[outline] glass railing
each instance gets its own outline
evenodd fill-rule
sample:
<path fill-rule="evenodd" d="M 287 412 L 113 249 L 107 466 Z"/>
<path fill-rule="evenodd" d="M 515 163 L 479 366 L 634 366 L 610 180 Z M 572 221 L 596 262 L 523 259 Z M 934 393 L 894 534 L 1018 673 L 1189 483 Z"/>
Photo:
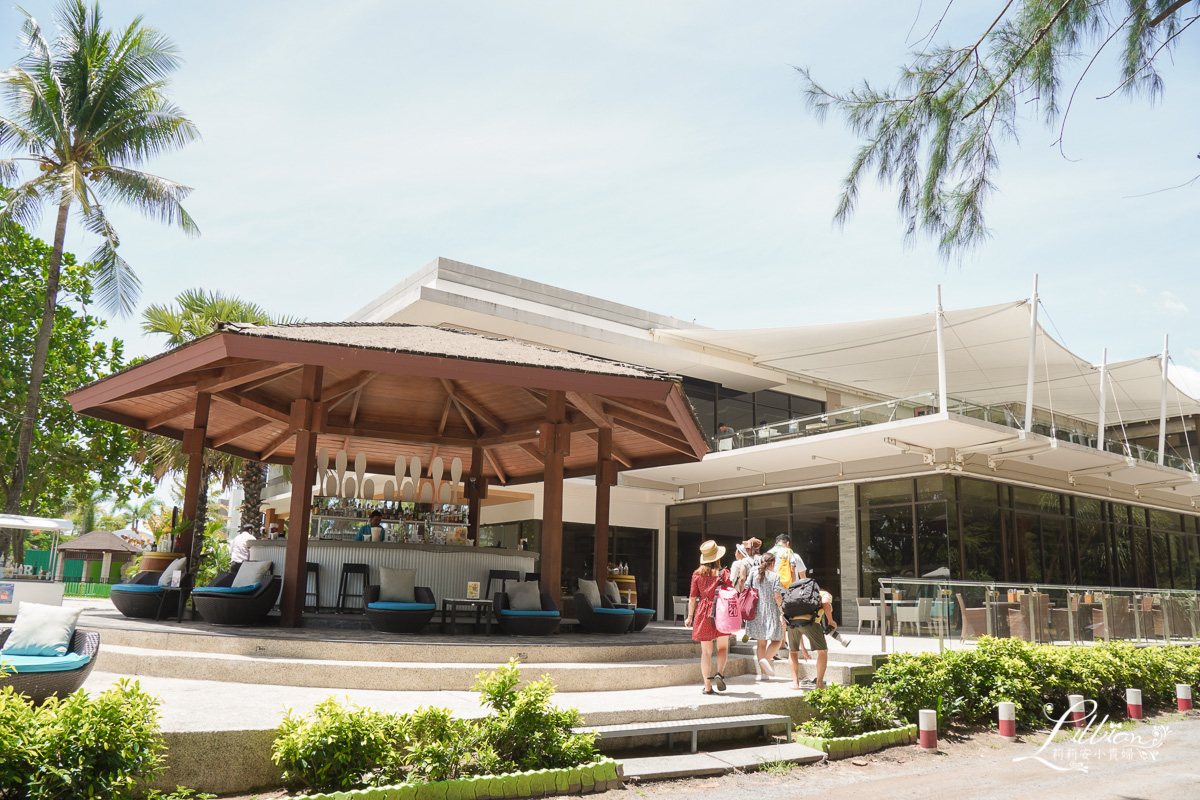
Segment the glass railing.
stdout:
<path fill-rule="evenodd" d="M 1021 639 L 1029 642 L 1066 645 L 1106 641 L 1167 644 L 1200 642 L 1200 593 L 1188 590 L 899 578 L 879 578 L 880 596 L 859 599 L 859 631 L 866 627 L 881 635 L 938 639 L 941 647 L 954 647 L 977 640 L 980 636 Z"/>
<path fill-rule="evenodd" d="M 935 391 L 802 417 L 766 423 L 714 438 L 713 451 L 724 451 L 788 440 L 937 413 L 938 403 Z M 948 413 L 994 423 L 1018 430 L 1023 429 L 1024 421 L 1018 411 L 1006 406 L 989 406 L 949 397 L 947 407 Z M 1096 434 L 1080 429 L 1067 427 L 1035 417 L 1031 432 L 1086 447 L 1097 448 Z M 1107 452 L 1152 463 L 1159 463 L 1158 450 L 1120 440 L 1106 439 L 1103 446 Z M 1198 471 L 1196 461 L 1169 453 L 1165 459 L 1165 466 L 1194 473 Z"/>

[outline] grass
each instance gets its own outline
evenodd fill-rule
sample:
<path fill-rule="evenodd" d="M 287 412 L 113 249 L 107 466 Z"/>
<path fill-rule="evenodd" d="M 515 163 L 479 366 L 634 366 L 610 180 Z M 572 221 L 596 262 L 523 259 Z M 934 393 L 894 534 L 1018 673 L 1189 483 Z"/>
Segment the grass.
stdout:
<path fill-rule="evenodd" d="M 790 774 L 792 770 L 796 765 L 789 761 L 783 760 L 777 760 L 769 761 L 765 759 L 759 759 L 759 770 L 765 773 L 782 777 Z"/>

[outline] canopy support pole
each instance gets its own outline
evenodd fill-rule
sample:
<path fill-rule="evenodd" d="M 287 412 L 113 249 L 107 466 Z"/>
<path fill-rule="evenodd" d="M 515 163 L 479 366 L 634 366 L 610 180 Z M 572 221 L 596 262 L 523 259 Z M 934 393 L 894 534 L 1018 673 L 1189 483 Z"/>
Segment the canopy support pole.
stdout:
<path fill-rule="evenodd" d="M 937 287 L 936 335 L 938 375 L 938 404 L 939 412 L 945 413 L 948 409 L 947 388 L 947 376 L 946 355 L 944 339 L 944 317 L 940 283 Z"/>
<path fill-rule="evenodd" d="M 540 431 L 540 448 L 545 456 L 544 470 L 542 530 L 540 554 L 541 592 L 551 596 L 557 606 L 561 596 L 564 458 L 569 447 L 570 427 L 567 423 L 565 391 L 553 390 L 546 394 L 546 420 Z"/>
<path fill-rule="evenodd" d="M 1097 449 L 1105 451 L 1106 408 L 1107 382 L 1107 347 L 1102 350 L 1102 361 L 1100 367 L 1100 373 L 1099 390 L 1100 394 L 1099 403 L 1098 422 Z"/>
<path fill-rule="evenodd" d="M 1036 355 L 1037 316 L 1039 299 L 1038 298 L 1038 276 L 1034 274 L 1033 290 L 1030 301 L 1030 333 L 1024 425 L 1025 432 L 1032 431 L 1033 420 L 1034 390 Z"/>
<path fill-rule="evenodd" d="M 476 547 L 482 546 L 479 535 L 481 508 L 481 501 L 487 496 L 486 481 L 483 475 L 484 452 L 482 447 L 473 447 L 470 469 L 466 491 L 468 503 L 468 515 L 467 534 L 470 539 L 474 541 Z"/>
<path fill-rule="evenodd" d="M 1159 465 L 1165 465 L 1166 453 L 1167 396 L 1168 392 L 1168 362 L 1169 352 L 1168 347 L 1169 335 L 1165 334 L 1162 358 L 1162 374 L 1161 395 L 1158 440 L 1158 461 Z"/>
<path fill-rule="evenodd" d="M 211 399 L 211 394 L 205 392 L 197 393 L 193 427 L 184 433 L 181 450 L 188 457 L 182 514 L 187 523 L 187 527 L 180 536 L 178 551 L 187 557 L 187 572 L 195 573 L 198 567 L 196 553 L 200 550 L 193 545 L 199 540 L 203 532 L 195 529 L 202 483 L 205 477 L 204 450 Z"/>
<path fill-rule="evenodd" d="M 598 432 L 596 475 L 596 498 L 594 534 L 594 578 L 600 590 L 604 590 L 607 577 L 608 556 L 610 533 L 610 507 L 611 489 L 616 477 L 615 463 L 612 459 L 612 427 L 601 427 Z"/>
<path fill-rule="evenodd" d="M 290 418 L 296 429 L 292 474 L 292 482 L 282 594 L 280 602 L 282 627 L 299 628 L 302 622 L 307 584 L 307 544 L 309 535 L 313 488 L 316 478 L 316 446 L 324 415 L 320 407 L 323 379 L 323 366 L 305 365 L 302 370 L 301 395 L 292 401 Z"/>

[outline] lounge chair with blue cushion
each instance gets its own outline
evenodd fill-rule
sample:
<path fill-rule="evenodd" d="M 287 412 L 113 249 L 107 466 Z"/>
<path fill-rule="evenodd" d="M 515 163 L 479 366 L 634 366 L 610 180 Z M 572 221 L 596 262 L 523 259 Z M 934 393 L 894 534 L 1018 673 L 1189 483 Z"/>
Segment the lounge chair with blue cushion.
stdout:
<path fill-rule="evenodd" d="M 233 574 L 224 573 L 213 580 L 210 585 L 193 589 L 191 595 L 195 609 L 206 622 L 221 625 L 255 625 L 264 621 L 276 603 L 282 586 L 282 579 L 277 576 L 265 575 L 259 583 L 246 586 L 233 587 Z"/>
<path fill-rule="evenodd" d="M 511 635 L 529 636 L 550 634 L 557 628 L 561 620 L 561 615 L 553 599 L 546 593 L 540 594 L 541 610 L 514 610 L 510 608 L 508 594 L 504 592 L 497 592 L 493 597 L 493 612 L 501 632 Z"/>
<path fill-rule="evenodd" d="M 628 608 L 615 608 L 607 596 L 601 595 L 601 607 L 594 607 L 586 592 L 577 592 L 574 597 L 574 609 L 581 628 L 587 633 L 615 634 L 626 633 L 632 628 L 635 618 L 635 610 Z"/>
<path fill-rule="evenodd" d="M 110 598 L 117 609 L 126 617 L 152 619 L 157 617 L 165 599 L 166 588 L 158 585 L 161 571 L 142 571 L 127 583 L 113 585 L 110 590 Z"/>
<path fill-rule="evenodd" d="M 652 621 L 656 613 L 656 609 L 640 608 L 634 608 L 635 616 L 632 631 L 636 632 L 645 629 L 651 620 Z"/>
<path fill-rule="evenodd" d="M 380 589 L 379 584 L 368 584 L 364 591 L 365 613 L 368 620 L 376 630 L 391 633 L 418 633 L 430 622 L 436 611 L 436 600 L 430 588 L 418 586 L 414 588 L 414 602 L 383 602 L 379 601 Z"/>
<path fill-rule="evenodd" d="M 65 655 L 49 656 L 27 655 L 6 655 L 0 652 L 0 688 L 11 686 L 18 693 L 28 696 L 33 702 L 38 703 L 53 695 L 65 697 L 80 688 L 93 668 L 99 647 L 99 633 L 76 629 L 72 636 L 68 651 Z M 4 645 L 12 631 L 7 629 L 0 632 L 0 648 Z"/>

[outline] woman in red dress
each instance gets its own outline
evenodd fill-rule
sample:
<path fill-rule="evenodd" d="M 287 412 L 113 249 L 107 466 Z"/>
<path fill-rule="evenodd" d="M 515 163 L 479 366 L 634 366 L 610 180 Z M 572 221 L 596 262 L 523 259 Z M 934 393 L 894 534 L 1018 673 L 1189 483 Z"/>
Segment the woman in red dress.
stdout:
<path fill-rule="evenodd" d="M 729 640 L 727 635 L 718 632 L 712 619 L 713 601 L 718 584 L 726 586 L 730 585 L 728 570 L 721 570 L 720 561 L 727 549 L 710 540 L 701 544 L 700 565 L 692 576 L 686 625 L 692 628 L 693 640 L 701 643 L 701 671 L 704 683 L 703 694 L 714 694 L 713 685 L 720 691 L 724 691 L 726 686 L 723 674 L 728 655 Z M 713 642 L 717 643 L 717 670 L 710 678 Z"/>

